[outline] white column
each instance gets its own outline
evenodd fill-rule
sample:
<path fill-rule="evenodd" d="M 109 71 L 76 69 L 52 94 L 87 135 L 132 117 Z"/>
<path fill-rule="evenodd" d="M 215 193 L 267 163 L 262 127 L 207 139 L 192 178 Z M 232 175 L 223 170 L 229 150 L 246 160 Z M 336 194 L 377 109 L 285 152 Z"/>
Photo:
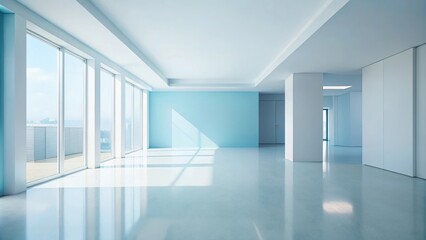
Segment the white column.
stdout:
<path fill-rule="evenodd" d="M 322 161 L 322 120 L 323 96 L 322 92 L 323 78 L 323 73 L 303 73 L 299 74 L 291 74 L 285 81 L 285 120 L 286 124 L 285 129 L 285 158 L 292 161 L 306 161 L 317 162 Z"/>
<path fill-rule="evenodd" d="M 88 67 L 87 96 L 87 159 L 88 168 L 96 168 L 100 166 L 100 64 L 98 60 L 94 59 L 92 60 L 88 60 Z"/>
<path fill-rule="evenodd" d="M 123 73 L 119 75 L 116 75 L 115 80 L 115 158 L 121 158 L 125 157 L 125 135 L 126 131 L 125 127 L 125 89 L 126 79 Z"/>
<path fill-rule="evenodd" d="M 16 194 L 26 190 L 26 95 L 26 21 L 18 15 L 12 14 L 3 14 L 4 22 L 4 47 L 3 51 L 4 55 L 4 59 L 3 92 L 4 96 L 3 101 L 3 123 L 4 131 L 3 135 L 4 143 L 3 147 L 4 151 L 3 155 L 4 159 L 4 195 Z"/>
<path fill-rule="evenodd" d="M 143 130 L 143 140 L 142 138 L 143 144 L 143 149 L 145 149 L 145 150 L 149 148 L 149 116 L 148 118 L 149 110 L 149 96 L 148 98 L 149 93 L 147 90 L 143 90 L 142 97 L 143 114 L 142 118 Z"/>

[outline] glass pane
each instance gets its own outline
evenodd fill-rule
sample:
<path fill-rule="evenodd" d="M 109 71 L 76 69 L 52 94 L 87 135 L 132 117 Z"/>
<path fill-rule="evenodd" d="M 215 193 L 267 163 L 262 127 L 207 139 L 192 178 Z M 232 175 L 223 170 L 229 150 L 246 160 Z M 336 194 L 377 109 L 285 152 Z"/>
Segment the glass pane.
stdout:
<path fill-rule="evenodd" d="M 125 148 L 126 152 L 132 151 L 133 147 L 133 86 L 129 84 L 126 84 L 126 97 L 125 101 L 126 107 L 125 105 L 125 110 L 126 118 L 125 116 L 126 124 L 126 128 L 125 139 L 126 137 Z"/>
<path fill-rule="evenodd" d="M 68 171 L 82 167 L 85 165 L 85 161 L 83 152 L 84 140 L 84 95 L 85 73 L 85 62 L 82 60 L 68 53 L 65 53 L 64 68 L 64 146 L 65 152 L 64 171 Z"/>
<path fill-rule="evenodd" d="M 27 182 L 30 182 L 54 175 L 58 173 L 57 137 L 58 125 L 58 49 L 51 45 L 31 35 L 27 35 L 27 130 L 26 150 L 27 160 Z"/>
<path fill-rule="evenodd" d="M 113 158 L 112 152 L 113 142 L 113 125 L 114 103 L 114 75 L 104 70 L 101 70 L 100 89 L 100 123 L 100 141 L 101 161 Z"/>
<path fill-rule="evenodd" d="M 137 88 L 135 88 L 134 93 L 134 149 L 141 149 L 142 147 L 142 113 L 141 94 L 141 90 Z"/>

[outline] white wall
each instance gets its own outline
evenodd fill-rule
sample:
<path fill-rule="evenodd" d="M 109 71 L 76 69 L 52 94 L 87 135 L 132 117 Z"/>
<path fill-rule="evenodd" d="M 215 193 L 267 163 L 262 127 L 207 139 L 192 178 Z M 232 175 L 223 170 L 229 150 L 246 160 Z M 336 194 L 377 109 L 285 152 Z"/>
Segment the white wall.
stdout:
<path fill-rule="evenodd" d="M 332 143 L 333 145 L 358 147 L 362 146 L 362 92 L 351 92 L 341 95 L 332 97 L 333 101 L 333 109 L 332 114 L 333 120 L 333 133 L 334 137 Z"/>
<path fill-rule="evenodd" d="M 383 64 L 384 84 L 383 92 L 384 102 L 384 109 L 383 113 L 384 125 L 383 137 L 384 143 L 384 168 L 393 171 L 405 174 L 410 176 L 414 176 L 414 49 L 411 49 L 391 57 L 384 60 Z"/>
<path fill-rule="evenodd" d="M 335 115 L 334 113 L 335 121 L 335 140 L 334 144 L 342 146 L 349 146 L 351 141 L 350 140 L 351 136 L 350 129 L 350 97 L 349 93 L 347 94 L 343 94 L 339 96 L 334 97 Z"/>
<path fill-rule="evenodd" d="M 350 95 L 350 111 L 351 127 L 350 125 L 351 131 L 351 146 L 362 146 L 362 93 L 360 92 L 351 92 Z"/>
<path fill-rule="evenodd" d="M 363 164 L 381 168 L 383 168 L 383 94 L 383 63 L 382 61 L 363 68 L 362 81 L 363 94 L 362 98 L 363 124 L 362 132 L 363 138 L 362 143 L 363 147 L 362 154 Z"/>
<path fill-rule="evenodd" d="M 416 75 L 416 132 L 416 176 L 426 179 L 426 115 L 426 44 L 417 48 L 416 57 L 416 70 L 417 68 Z"/>
<path fill-rule="evenodd" d="M 285 80 L 285 123 L 285 155 L 286 159 L 293 161 L 322 161 L 322 118 L 323 98 L 322 94 L 323 78 L 323 74 L 305 73 L 300 74 L 293 74 Z"/>
<path fill-rule="evenodd" d="M 395 55 L 380 62 L 369 66 L 363 69 L 363 158 L 363 163 L 369 165 L 412 176 L 414 175 L 414 64 L 414 50 L 410 49 L 399 54 Z"/>
<path fill-rule="evenodd" d="M 333 106 L 333 97 L 331 96 L 324 96 L 323 99 L 323 107 L 326 108 L 332 108 Z"/>

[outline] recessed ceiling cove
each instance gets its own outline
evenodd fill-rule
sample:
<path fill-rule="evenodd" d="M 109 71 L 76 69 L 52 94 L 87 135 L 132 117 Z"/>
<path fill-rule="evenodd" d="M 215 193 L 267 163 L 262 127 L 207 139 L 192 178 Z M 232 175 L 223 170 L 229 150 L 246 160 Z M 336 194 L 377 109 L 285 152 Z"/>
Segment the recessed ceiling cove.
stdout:
<path fill-rule="evenodd" d="M 223 1 L 219 0 L 188 0 L 182 1 L 160 0 L 155 1 L 135 0 L 109 1 L 101 0 L 91 0 L 90 3 L 98 10 L 140 51 L 167 79 L 171 86 L 255 86 L 261 82 L 283 61 L 343 6 L 349 0 L 248 0 Z M 85 5 L 83 0 L 78 0 Z"/>

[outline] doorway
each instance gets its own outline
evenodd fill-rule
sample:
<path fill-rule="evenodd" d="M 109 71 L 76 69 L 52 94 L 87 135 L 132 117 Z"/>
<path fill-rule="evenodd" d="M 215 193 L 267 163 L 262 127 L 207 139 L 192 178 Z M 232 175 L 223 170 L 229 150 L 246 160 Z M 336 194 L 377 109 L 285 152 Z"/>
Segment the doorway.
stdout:
<path fill-rule="evenodd" d="M 259 103 L 259 143 L 264 144 L 283 144 L 285 136 L 285 120 L 284 115 L 285 109 L 284 100 L 261 100 Z"/>
<path fill-rule="evenodd" d="M 328 109 L 323 109 L 323 141 L 328 141 L 329 139 L 329 120 Z"/>

